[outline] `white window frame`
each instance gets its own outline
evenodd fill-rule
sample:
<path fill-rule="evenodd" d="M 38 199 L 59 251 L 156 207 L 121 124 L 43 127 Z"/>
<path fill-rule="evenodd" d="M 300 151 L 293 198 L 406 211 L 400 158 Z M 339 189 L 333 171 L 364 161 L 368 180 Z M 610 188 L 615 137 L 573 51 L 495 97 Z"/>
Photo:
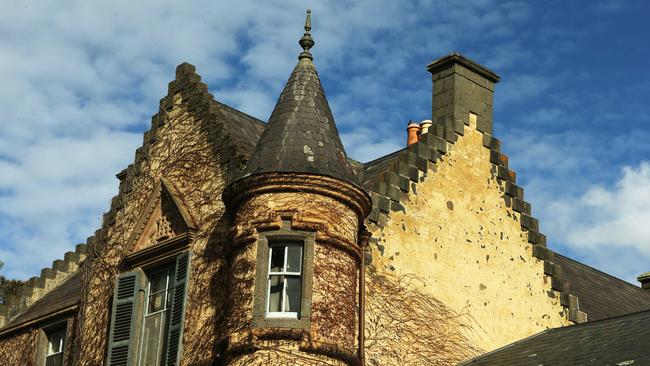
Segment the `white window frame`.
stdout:
<path fill-rule="evenodd" d="M 285 304 L 287 285 L 286 277 L 297 277 L 300 281 L 300 296 L 302 297 L 303 285 L 302 280 L 304 252 L 304 244 L 300 244 L 299 242 L 285 241 L 279 241 L 277 242 L 269 243 L 268 276 L 267 282 L 265 314 L 267 318 L 286 318 L 299 319 L 299 312 L 282 311 L 280 312 L 270 312 L 269 307 L 271 295 L 271 276 L 284 276 L 281 301 L 283 308 L 287 305 Z M 300 271 L 296 272 L 290 272 L 286 271 L 288 258 L 288 247 L 300 247 Z M 283 270 L 278 272 L 271 272 L 271 266 L 273 249 L 277 247 L 284 247 L 284 257 Z M 302 304 L 302 298 L 300 303 L 299 308 Z"/>
<path fill-rule="evenodd" d="M 65 327 L 61 328 L 57 328 L 51 331 L 46 331 L 47 347 L 45 357 L 45 365 L 47 362 L 49 357 L 54 356 L 63 355 L 64 351 L 66 336 L 67 336 Z M 62 333 L 64 337 L 60 338 L 59 351 L 57 352 L 53 352 L 52 342 L 50 336 L 57 333 Z"/>

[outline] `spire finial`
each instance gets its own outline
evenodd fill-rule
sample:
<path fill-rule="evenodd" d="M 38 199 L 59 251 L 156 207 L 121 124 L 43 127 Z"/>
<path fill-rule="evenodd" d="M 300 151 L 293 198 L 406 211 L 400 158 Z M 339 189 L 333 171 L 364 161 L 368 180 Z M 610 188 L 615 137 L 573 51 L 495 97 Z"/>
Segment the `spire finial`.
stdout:
<path fill-rule="evenodd" d="M 303 48 L 303 52 L 299 56 L 299 60 L 305 58 L 310 59 L 308 60 L 313 60 L 313 57 L 309 51 L 315 43 L 311 36 L 310 32 L 311 28 L 311 10 L 307 8 L 307 14 L 304 27 L 305 31 L 304 35 L 302 37 L 299 42 L 300 46 Z"/>

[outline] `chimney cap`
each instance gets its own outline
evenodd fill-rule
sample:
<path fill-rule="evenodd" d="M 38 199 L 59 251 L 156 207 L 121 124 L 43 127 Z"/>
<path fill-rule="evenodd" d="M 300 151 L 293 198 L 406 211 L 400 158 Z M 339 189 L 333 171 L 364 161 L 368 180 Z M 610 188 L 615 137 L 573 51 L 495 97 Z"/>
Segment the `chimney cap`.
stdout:
<path fill-rule="evenodd" d="M 420 125 L 419 123 L 411 120 L 409 120 L 409 122 L 407 126 L 407 129 L 417 127 L 421 126 Z"/>
<path fill-rule="evenodd" d="M 491 81 L 495 83 L 499 81 L 500 77 L 495 73 L 489 69 L 466 57 L 457 52 L 453 52 L 445 56 L 434 61 L 427 66 L 427 70 L 433 74 L 450 67 L 454 64 L 459 64 L 473 71 Z"/>

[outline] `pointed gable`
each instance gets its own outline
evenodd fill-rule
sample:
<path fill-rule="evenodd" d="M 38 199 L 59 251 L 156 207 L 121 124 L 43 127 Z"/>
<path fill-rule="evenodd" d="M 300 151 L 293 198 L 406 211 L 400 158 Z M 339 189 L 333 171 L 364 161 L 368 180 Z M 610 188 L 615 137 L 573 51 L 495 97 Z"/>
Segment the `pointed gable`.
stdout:
<path fill-rule="evenodd" d="M 142 212 L 137 225 L 130 237 L 127 246 L 129 255 L 133 255 L 137 253 L 160 244 L 169 242 L 176 238 L 186 237 L 194 232 L 197 227 L 185 205 L 172 184 L 164 178 L 161 178 L 151 194 L 143 213 Z"/>

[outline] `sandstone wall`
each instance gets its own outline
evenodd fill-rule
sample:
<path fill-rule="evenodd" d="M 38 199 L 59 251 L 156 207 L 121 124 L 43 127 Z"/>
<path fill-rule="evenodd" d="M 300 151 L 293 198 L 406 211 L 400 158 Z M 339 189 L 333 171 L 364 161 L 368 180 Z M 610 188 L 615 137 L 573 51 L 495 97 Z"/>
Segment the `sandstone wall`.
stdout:
<path fill-rule="evenodd" d="M 490 150 L 483 145 L 483 133 L 476 130 L 476 119 L 470 119 L 470 124 L 456 142 L 435 166 L 435 172 L 431 171 L 401 200 L 402 210 L 392 211 L 385 225 L 371 225 L 374 237 L 378 240 L 372 249 L 373 262 L 369 270 L 377 275 L 384 275 L 397 280 L 410 276 L 414 290 L 429 297 L 429 301 L 438 301 L 453 319 L 456 331 L 478 350 L 489 351 L 548 328 L 571 324 L 567 319 L 566 310 L 560 303 L 560 298 L 552 291 L 550 277 L 544 275 L 544 262 L 534 257 L 526 232 L 522 230 L 521 214 L 506 205 L 504 198 L 504 182 L 497 180 L 490 162 Z M 369 296 L 369 308 L 377 307 L 378 296 Z"/>
<path fill-rule="evenodd" d="M 38 341 L 38 329 L 27 329 L 14 333 L 11 337 L 7 337 L 0 339 L 0 360 L 2 360 L 2 364 L 8 366 L 32 366 L 36 365 L 36 359 L 37 355 L 35 351 L 37 349 Z"/>
<path fill-rule="evenodd" d="M 95 239 L 84 268 L 85 290 L 81 308 L 81 341 L 78 349 L 80 365 L 102 365 L 106 357 L 108 326 L 115 274 L 128 269 L 121 262 L 131 248 L 126 248 L 126 242 L 134 228 L 156 183 L 162 175 L 175 187 L 199 228 L 191 247 L 192 255 L 184 329 L 182 365 L 211 365 L 217 356 L 223 335 L 224 304 L 227 298 L 224 285 L 227 271 L 223 251 L 224 236 L 230 225 L 225 218 L 221 194 L 225 184 L 226 165 L 232 164 L 235 157 L 232 153 L 223 123 L 224 116 L 214 105 L 205 85 L 201 83 L 192 66 L 185 64 L 178 67 L 176 80 L 170 84 L 170 94 L 161 100 L 160 112 L 153 116 L 151 130 L 145 133 L 143 146 L 137 150 L 135 162 L 128 168 L 120 185 L 120 193 L 112 200 L 110 211 L 105 215 L 102 229 L 96 232 Z"/>
<path fill-rule="evenodd" d="M 230 285 L 232 301 L 229 308 L 230 353 L 243 353 L 232 357 L 230 365 L 280 365 L 325 364 L 329 365 L 348 364 L 356 357 L 357 299 L 357 288 L 360 248 L 356 245 L 359 226 L 358 213 L 339 200 L 316 193 L 304 192 L 285 192 L 261 193 L 243 201 L 238 208 L 234 224 L 236 231 L 233 242 L 235 254 Z M 305 232 L 314 234 L 313 273 L 311 291 L 302 295 L 310 298 L 310 326 L 306 329 L 293 329 L 253 328 L 253 310 L 257 285 L 266 286 L 266 282 L 256 284 L 257 258 L 259 233 L 281 229 L 284 221 L 290 221 L 290 230 L 294 232 Z M 308 187 L 314 177 L 307 177 L 303 184 Z"/>

